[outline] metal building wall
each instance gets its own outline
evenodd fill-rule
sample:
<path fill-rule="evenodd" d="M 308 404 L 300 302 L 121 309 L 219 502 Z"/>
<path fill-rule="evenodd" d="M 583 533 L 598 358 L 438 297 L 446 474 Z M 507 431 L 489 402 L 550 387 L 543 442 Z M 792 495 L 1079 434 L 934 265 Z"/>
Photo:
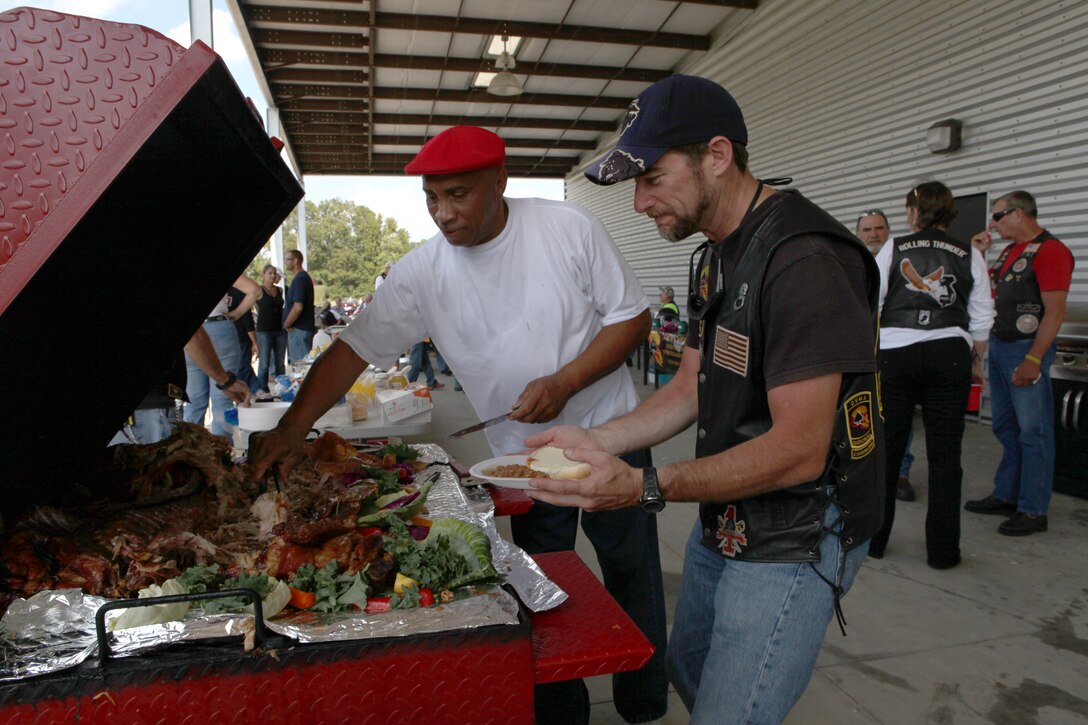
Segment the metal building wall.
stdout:
<path fill-rule="evenodd" d="M 1088 2 L 1076 0 L 763 0 L 745 23 L 728 30 L 708 54 L 685 72 L 712 77 L 732 92 L 744 110 L 749 130 L 752 171 L 761 177 L 793 175 L 794 185 L 852 229 L 861 208 L 880 207 L 889 214 L 893 234 L 906 234 L 903 196 L 917 181 L 930 177 L 946 183 L 957 196 L 975 193 L 999 194 L 1022 187 L 1037 196 L 1040 223 L 1071 246 L 1077 262 L 1070 299 L 1080 317 L 1088 317 L 1088 179 Z M 578 173 L 567 178 L 566 197 L 598 213 L 637 271 L 649 298 L 656 300 L 658 284 L 673 284 L 680 302 L 687 293 L 688 255 L 701 238 L 672 245 L 658 238 L 651 222 L 632 212 L 633 183 L 597 188 Z M 963 121 L 963 148 L 949 155 L 934 155 L 925 148 L 926 128 L 947 117 Z M 991 261 L 1002 245 L 990 251 Z"/>

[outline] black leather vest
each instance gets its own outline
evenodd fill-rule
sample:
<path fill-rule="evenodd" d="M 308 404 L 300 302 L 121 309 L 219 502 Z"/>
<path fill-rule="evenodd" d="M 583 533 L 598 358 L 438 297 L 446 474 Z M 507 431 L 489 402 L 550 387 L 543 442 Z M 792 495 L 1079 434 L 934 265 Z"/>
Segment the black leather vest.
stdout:
<path fill-rule="evenodd" d="M 1003 276 L 999 274 L 1015 243 L 1009 244 L 989 270 L 994 290 L 994 300 L 996 315 L 991 333 L 1001 341 L 1009 342 L 1034 338 L 1045 311 L 1045 306 L 1034 271 L 1034 257 L 1045 242 L 1054 238 L 1045 230 L 1027 245 Z"/>
<path fill-rule="evenodd" d="M 939 230 L 930 228 L 895 240 L 886 294 L 881 315 L 881 326 L 924 330 L 956 327 L 969 330 L 968 302 L 973 283 L 970 245 L 954 238 Z"/>
<path fill-rule="evenodd" d="M 738 501 L 700 504 L 703 545 L 735 559 L 754 561 L 818 561 L 824 510 L 834 501 L 842 508 L 844 523 L 841 539 L 847 551 L 867 540 L 882 526 L 884 443 L 875 373 L 844 375 L 832 440 L 824 473 L 816 480 Z M 715 454 L 766 433 L 772 425 L 763 373 L 764 344 L 760 299 L 767 265 L 778 247 L 799 235 L 817 234 L 857 248 L 868 269 L 869 296 L 875 336 L 880 276 L 871 254 L 852 234 L 831 217 L 796 192 L 780 192 L 790 194 L 753 231 L 731 280 L 724 280 L 724 297 L 716 317 L 705 317 L 700 374 L 697 458 Z"/>

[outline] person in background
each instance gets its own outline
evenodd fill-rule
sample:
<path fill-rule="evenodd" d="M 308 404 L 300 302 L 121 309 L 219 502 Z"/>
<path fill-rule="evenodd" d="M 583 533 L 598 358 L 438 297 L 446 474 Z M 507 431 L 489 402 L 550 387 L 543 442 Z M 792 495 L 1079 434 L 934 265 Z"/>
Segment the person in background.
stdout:
<path fill-rule="evenodd" d="M 659 300 L 661 305 L 656 314 L 660 318 L 668 315 L 674 318 L 679 318 L 679 309 L 674 300 L 674 289 L 670 286 L 661 286 L 659 289 Z"/>
<path fill-rule="evenodd" d="M 431 360 L 429 351 L 430 339 L 412 345 L 409 354 L 409 368 L 407 374 L 408 383 L 414 383 L 422 370 L 428 386 L 431 390 L 442 389 L 445 385 L 437 381 Z"/>
<path fill-rule="evenodd" d="M 236 373 L 238 378 L 250 388 L 251 393 L 257 393 L 261 387 L 260 382 L 252 367 L 252 358 L 258 355 L 259 346 L 256 334 L 253 314 L 251 308 L 238 316 L 234 321 L 235 330 L 238 339 L 240 360 L 239 367 Z M 230 299 L 228 310 L 228 316 L 235 314 L 239 307 L 247 301 L 245 293 L 233 286 L 227 291 Z M 258 286 L 258 297 L 261 290 Z"/>
<path fill-rule="evenodd" d="M 257 376 L 261 391 L 269 393 L 269 375 L 276 376 L 285 374 L 285 356 L 287 345 L 287 334 L 283 327 L 284 296 L 278 284 L 280 276 L 275 266 L 270 264 L 265 266 L 262 272 L 262 283 L 260 293 L 256 303 L 257 317 L 255 328 L 258 343 L 259 359 Z"/>
<path fill-rule="evenodd" d="M 435 363 L 437 366 L 440 373 L 446 376 L 453 376 L 452 370 L 443 358 L 440 350 L 435 345 Z M 454 375 L 453 382 L 455 391 L 462 391 L 463 389 Z"/>
<path fill-rule="evenodd" d="M 855 233 L 858 237 L 867 247 L 875 257 L 890 238 L 890 228 L 886 215 L 881 209 L 876 208 L 864 209 L 858 214 Z M 899 468 L 895 493 L 895 498 L 900 501 L 909 502 L 915 501 L 917 496 L 909 477 L 914 458 L 912 452 L 913 430 L 909 430 L 907 439 L 906 448 Z"/>
<path fill-rule="evenodd" d="M 592 474 L 579 481 L 534 480 L 528 494 L 539 502 L 603 511 L 635 505 L 658 512 L 670 501 L 698 501 L 700 512 L 685 549 L 681 589 L 667 651 L 669 677 L 696 724 L 777 723 L 784 719 L 810 680 L 828 624 L 862 564 L 870 536 L 880 527 L 883 445 L 877 402 L 875 347 L 879 281 L 873 257 L 853 234 L 797 192 L 771 190 L 748 170 L 747 130 L 738 104 L 722 86 L 701 77 L 675 75 L 651 85 L 630 105 L 617 146 L 585 172 L 590 181 L 604 185 L 634 178 L 634 211 L 652 218 L 661 237 L 673 243 L 702 231 L 710 241 L 694 249 L 691 260 L 688 340 L 677 376 L 628 414 L 588 429 L 560 426 L 526 439 L 528 448 L 548 444 L 564 448 L 568 457 L 591 464 Z M 614 455 L 658 443 L 683 431 L 697 424 L 695 459 L 660 467 L 628 466 Z"/>
<path fill-rule="evenodd" d="M 178 410 L 186 401 L 187 369 L 186 359 L 191 359 L 210 379 L 223 386 L 222 391 L 231 401 L 240 405 L 248 405 L 250 398 L 249 388 L 240 380 L 231 378 L 220 362 L 208 333 L 201 326 L 177 355 L 159 383 L 148 393 L 118 434 L 110 441 L 109 446 L 127 443 L 145 445 L 155 443 L 170 436 L 178 417 Z"/>
<path fill-rule="evenodd" d="M 393 265 L 392 261 L 386 262 L 382 271 L 376 277 L 374 281 L 374 292 L 376 293 L 387 277 Z"/>
<path fill-rule="evenodd" d="M 889 239 L 890 227 L 886 216 L 882 210 L 874 208 L 861 211 L 858 215 L 855 233 L 871 252 L 875 256 Z"/>
<path fill-rule="evenodd" d="M 245 301 L 228 317 L 230 297 L 226 293 L 206 319 L 202 326 L 210 339 L 219 362 L 227 373 L 228 379 L 220 381 L 213 378 L 186 347 L 186 394 L 189 401 L 184 405 L 184 418 L 186 422 L 204 425 L 210 401 L 212 412 L 212 423 L 210 429 L 213 434 L 230 437 L 233 429 L 224 419 L 225 413 L 232 405 L 232 397 L 225 392 L 237 379 L 236 371 L 241 363 L 237 336 L 232 321 L 252 307 L 259 293 L 258 285 L 243 274 L 234 281 L 234 286 L 245 293 Z"/>
<path fill-rule="evenodd" d="M 647 334 L 651 319 L 640 283 L 599 220 L 576 204 L 539 199 L 506 197 L 505 144 L 499 136 L 482 128 L 458 126 L 443 131 L 428 141 L 404 171 L 421 176 L 427 207 L 440 232 L 399 259 L 373 300 L 314 364 L 293 403 L 274 430 L 251 437 L 251 458 L 257 478 L 273 464 L 285 471 L 302 459 L 302 441 L 316 418 L 341 397 L 370 361 L 387 370 L 403 350 L 428 336 L 441 348 L 481 421 L 509 413 L 511 419 L 484 430 L 494 456 L 524 451 L 526 436 L 550 421 L 593 425 L 632 410 L 639 399 L 623 361 Z M 584 513 L 541 503 L 511 520 L 514 543 L 531 553 L 574 549 L 579 522 L 597 554 L 607 589 L 657 649 L 646 667 L 614 675 L 613 694 L 617 712 L 629 722 L 646 722 L 665 715 L 668 699 L 664 665 L 666 625 L 655 517 L 634 505 L 610 512 Z M 581 679 L 537 686 L 534 698 L 538 723 L 587 723 L 590 697 Z M 649 450 L 641 448 L 630 458 L 637 466 L 650 465 Z"/>
<path fill-rule="evenodd" d="M 870 543 L 869 556 L 883 558 L 895 518 L 896 479 L 917 404 L 921 404 L 929 474 L 926 531 L 927 564 L 934 569 L 947 569 L 960 564 L 960 509 L 962 489 L 961 453 L 967 403 L 972 381 L 982 382 L 982 365 L 994 314 L 985 262 L 971 244 L 951 237 L 944 231 L 957 215 L 952 192 L 941 182 L 929 181 L 916 186 L 906 195 L 906 216 L 912 232 L 885 246 L 875 258 L 881 273 L 880 379 L 887 441 L 885 516 L 883 526 Z"/>
<path fill-rule="evenodd" d="M 285 264 L 287 271 L 294 275 L 288 288 L 285 299 L 283 328 L 288 332 L 288 361 L 294 363 L 303 359 L 310 352 L 316 328 L 314 309 L 314 293 L 312 280 L 303 267 L 303 253 L 297 250 L 291 250 L 285 253 Z"/>
<path fill-rule="evenodd" d="M 993 204 L 989 229 L 1009 242 L 990 269 L 997 317 L 989 340 L 989 376 L 993 432 L 1004 449 L 995 475 L 993 493 L 983 499 L 968 501 L 964 507 L 969 512 L 1010 517 L 998 526 L 998 533 L 1010 536 L 1023 536 L 1048 531 L 1047 512 L 1052 491 L 1055 461 L 1054 415 L 1050 371 L 1056 352 L 1055 340 L 1064 318 L 1074 263 L 1070 250 L 1037 222 L 1037 202 L 1028 191 L 1018 190 L 1001 196 Z M 984 231 L 972 237 L 972 244 L 982 245 L 992 235 Z"/>

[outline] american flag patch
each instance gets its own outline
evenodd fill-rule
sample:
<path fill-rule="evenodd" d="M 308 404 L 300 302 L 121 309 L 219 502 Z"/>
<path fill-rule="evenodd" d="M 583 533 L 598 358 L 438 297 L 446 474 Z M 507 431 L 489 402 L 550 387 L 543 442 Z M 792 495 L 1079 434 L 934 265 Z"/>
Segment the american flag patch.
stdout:
<path fill-rule="evenodd" d="M 742 376 L 746 376 L 748 367 L 749 338 L 729 330 L 718 324 L 716 329 L 713 360 L 716 365 L 723 367 Z"/>

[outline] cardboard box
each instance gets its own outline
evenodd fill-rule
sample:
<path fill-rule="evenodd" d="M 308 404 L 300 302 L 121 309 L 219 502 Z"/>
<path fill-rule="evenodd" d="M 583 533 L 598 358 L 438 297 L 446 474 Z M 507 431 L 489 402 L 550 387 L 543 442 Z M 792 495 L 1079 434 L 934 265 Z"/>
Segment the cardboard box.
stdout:
<path fill-rule="evenodd" d="M 429 390 L 426 386 L 410 388 L 405 390 L 376 390 L 376 398 L 382 421 L 386 423 L 395 423 L 432 409 L 433 405 Z"/>

